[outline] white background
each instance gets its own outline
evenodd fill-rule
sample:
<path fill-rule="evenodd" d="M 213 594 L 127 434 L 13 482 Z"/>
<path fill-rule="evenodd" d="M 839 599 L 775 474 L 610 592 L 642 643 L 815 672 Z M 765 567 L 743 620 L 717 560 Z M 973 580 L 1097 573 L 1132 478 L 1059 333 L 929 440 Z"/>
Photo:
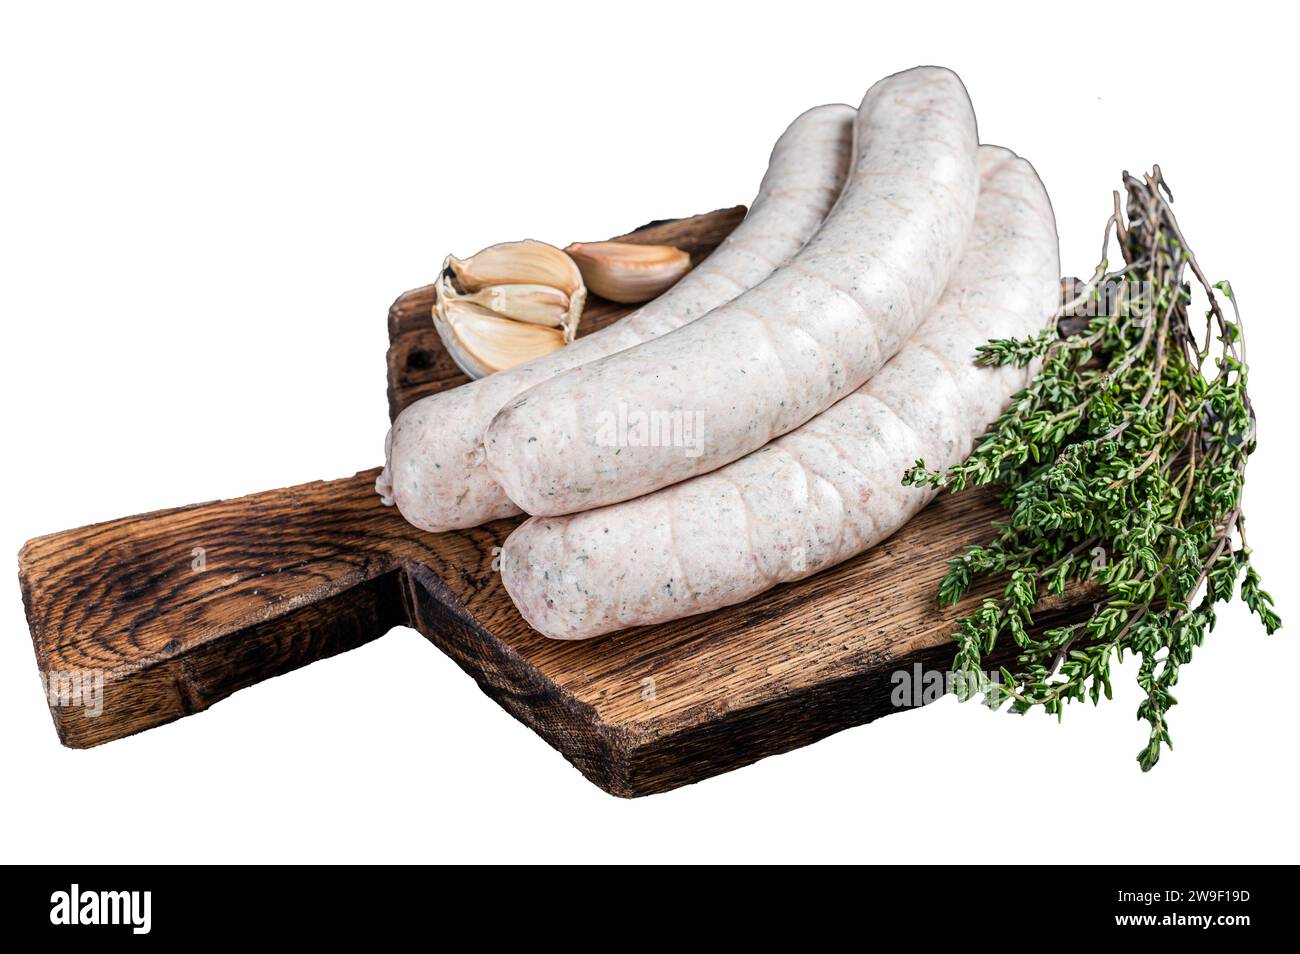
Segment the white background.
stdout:
<path fill-rule="evenodd" d="M 246 5 L 9 5 L 0 22 L 0 264 L 5 458 L 2 545 L 12 555 L 27 537 L 132 513 L 350 474 L 379 462 L 385 425 L 385 309 L 402 290 L 430 282 L 443 255 L 527 235 L 561 244 L 615 234 L 646 221 L 750 201 L 774 139 L 800 110 L 827 101 L 854 102 L 880 76 L 923 62 L 956 68 L 972 93 L 984 141 L 1008 145 L 1035 162 L 1054 199 L 1066 273 L 1088 274 L 1121 169 L 1163 163 L 1186 231 L 1213 279 L 1231 278 L 1245 310 L 1261 445 L 1249 468 L 1247 506 L 1258 563 L 1292 630 L 1270 638 L 1235 604 L 1183 674 L 1172 724 L 1177 748 L 1144 777 L 1133 758 L 1146 737 L 1128 664 L 1110 705 L 1018 720 L 946 700 L 670 794 L 626 802 L 601 793 L 411 629 L 244 692 L 195 717 L 87 752 L 60 748 L 43 705 L 15 576 L 4 591 L 0 657 L 0 857 L 9 862 L 457 860 L 1006 862 L 1006 834 L 1028 860 L 1182 862 L 1297 860 L 1295 674 L 1299 660 L 1295 501 L 1285 496 L 1295 437 L 1295 223 L 1292 30 L 1244 5 L 1084 4 L 1068 14 L 1042 2 L 991 14 L 987 4 L 638 4 Z"/>

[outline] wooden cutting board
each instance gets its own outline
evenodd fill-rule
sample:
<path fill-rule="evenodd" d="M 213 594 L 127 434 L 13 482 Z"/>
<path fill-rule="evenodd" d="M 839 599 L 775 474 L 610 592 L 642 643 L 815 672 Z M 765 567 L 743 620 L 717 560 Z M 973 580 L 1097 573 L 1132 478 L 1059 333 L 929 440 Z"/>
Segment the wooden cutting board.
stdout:
<path fill-rule="evenodd" d="M 987 538 L 998 509 L 988 493 L 974 492 L 939 499 L 887 542 L 843 565 L 724 611 L 584 642 L 552 642 L 531 631 L 512 606 L 492 562 L 517 520 L 505 520 L 467 531 L 432 535 L 413 529 L 373 494 L 374 469 L 350 477 L 121 519 L 31 540 L 19 552 L 20 582 L 39 669 L 53 687 L 102 684 L 102 711 L 93 715 L 70 694 L 51 702 L 59 740 L 71 747 L 92 746 L 199 712 L 239 689 L 368 642 L 400 624 L 415 627 L 473 677 L 488 696 L 532 728 L 598 786 L 621 797 L 660 792 L 733 769 L 899 710 L 891 701 L 894 673 L 948 669 L 953 612 L 938 608 L 934 595 L 946 561 L 963 546 Z M 402 294 L 389 311 L 388 392 L 390 416 L 420 397 L 464 382 L 430 324 L 432 288 Z M 742 219 L 745 210 L 740 206 L 689 219 L 652 223 L 626 238 L 677 245 L 701 259 Z M 582 321 L 587 332 L 626 313 L 624 307 L 593 298 Z M 1084 609 L 1077 599 L 1042 607 L 1040 625 L 1076 618 Z"/>

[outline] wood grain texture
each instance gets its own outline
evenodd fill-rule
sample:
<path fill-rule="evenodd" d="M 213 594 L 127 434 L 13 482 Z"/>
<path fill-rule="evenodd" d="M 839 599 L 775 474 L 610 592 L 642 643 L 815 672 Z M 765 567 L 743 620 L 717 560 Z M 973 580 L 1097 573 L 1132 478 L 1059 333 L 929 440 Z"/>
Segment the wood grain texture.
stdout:
<path fill-rule="evenodd" d="M 103 713 L 92 717 L 76 706 L 51 705 L 59 737 L 70 747 L 95 745 L 200 711 L 238 689 L 367 642 L 400 623 L 416 627 L 474 678 L 487 695 L 540 734 L 596 784 L 621 797 L 660 792 L 714 775 L 898 710 L 889 701 L 893 673 L 915 666 L 945 670 L 951 655 L 949 635 L 956 612 L 941 610 L 933 599 L 946 560 L 963 546 L 988 537 L 998 508 L 984 491 L 939 499 L 888 541 L 852 561 L 799 583 L 783 585 L 739 607 L 584 642 L 549 641 L 530 630 L 508 600 L 492 561 L 517 519 L 448 534 L 423 534 L 380 505 L 372 490 L 376 470 L 350 477 L 118 520 L 32 540 L 20 553 L 20 578 L 38 664 L 44 674 L 93 671 L 104 678 Z M 419 288 L 400 297 L 390 312 L 389 399 L 394 412 L 420 396 L 459 383 L 427 322 L 429 290 Z M 702 256 L 740 220 L 736 209 L 675 223 L 660 223 L 633 234 L 641 240 L 686 245 Z M 1078 598 L 1042 607 L 1040 625 L 1073 617 L 1082 611 Z M 593 327 L 623 313 L 623 308 L 596 301 Z M 194 550 L 201 547 L 206 563 L 196 570 Z"/>

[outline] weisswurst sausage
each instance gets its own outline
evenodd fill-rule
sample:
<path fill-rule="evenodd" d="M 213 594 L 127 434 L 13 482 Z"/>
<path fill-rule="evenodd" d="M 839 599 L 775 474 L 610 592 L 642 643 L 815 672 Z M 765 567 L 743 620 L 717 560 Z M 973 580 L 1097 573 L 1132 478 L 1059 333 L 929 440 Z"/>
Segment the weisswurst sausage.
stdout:
<path fill-rule="evenodd" d="M 519 611 L 534 629 L 553 638 L 582 639 L 632 626 L 662 622 L 739 603 L 781 583 L 802 578 L 846 560 L 885 539 L 925 505 L 934 492 L 900 485 L 903 472 L 920 457 L 932 468 L 945 468 L 967 457 L 976 438 L 1027 381 L 1028 369 L 976 366 L 975 349 L 991 337 L 1023 337 L 1038 331 L 1057 309 L 1059 273 L 1057 235 L 1049 198 L 1030 164 L 998 146 L 979 149 L 982 185 L 973 234 L 949 287 L 920 330 L 869 383 L 801 427 L 731 465 L 635 500 L 568 516 L 527 520 L 508 538 L 500 558 L 504 584 Z"/>

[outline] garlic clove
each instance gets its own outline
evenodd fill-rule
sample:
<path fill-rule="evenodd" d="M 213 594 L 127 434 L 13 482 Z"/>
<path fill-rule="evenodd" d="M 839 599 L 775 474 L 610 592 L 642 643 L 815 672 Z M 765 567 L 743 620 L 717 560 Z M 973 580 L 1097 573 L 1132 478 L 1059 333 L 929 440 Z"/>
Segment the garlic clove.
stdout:
<path fill-rule="evenodd" d="M 572 296 L 584 288 L 582 275 L 571 257 L 556 247 L 532 239 L 493 245 L 464 260 L 448 256 L 446 264 L 464 291 L 471 293 L 491 285 L 514 284 L 538 284 L 552 287 Z"/>
<path fill-rule="evenodd" d="M 587 292 L 577 265 L 564 251 L 544 243 L 529 240 L 493 245 L 462 261 L 448 255 L 435 286 L 434 324 L 449 354 L 466 373 L 475 379 L 555 351 L 574 341 Z"/>
<path fill-rule="evenodd" d="M 673 285 L 691 269 L 691 261 L 689 253 L 671 246 L 612 242 L 574 243 L 564 250 L 576 262 L 587 287 L 603 297 L 619 303 L 641 303 L 654 298 Z"/>
<path fill-rule="evenodd" d="M 459 300 L 478 305 L 500 315 L 517 321 L 559 328 L 564 327 L 571 305 L 570 296 L 560 289 L 541 284 L 508 284 L 504 285 L 488 285 L 471 294 L 459 296 Z"/>
<path fill-rule="evenodd" d="M 497 314 L 479 305 L 462 300 L 439 302 L 435 319 L 435 325 L 446 348 L 459 367 L 475 379 L 521 364 L 560 349 L 567 343 L 564 329 L 518 321 Z"/>

